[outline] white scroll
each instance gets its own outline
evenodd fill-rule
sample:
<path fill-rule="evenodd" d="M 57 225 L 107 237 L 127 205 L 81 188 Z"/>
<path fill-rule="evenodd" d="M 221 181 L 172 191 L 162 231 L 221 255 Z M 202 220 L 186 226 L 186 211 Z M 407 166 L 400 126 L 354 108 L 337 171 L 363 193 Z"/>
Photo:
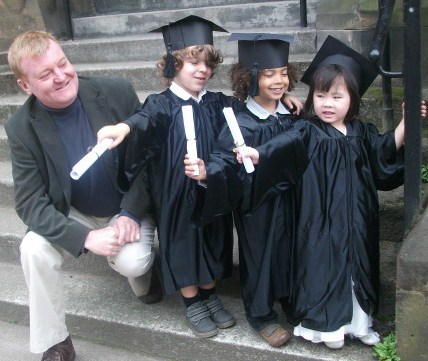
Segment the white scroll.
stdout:
<path fill-rule="evenodd" d="M 194 126 L 193 109 L 191 105 L 182 106 L 183 121 L 184 125 L 187 142 L 187 151 L 190 160 L 195 161 L 197 157 L 198 159 L 197 152 L 196 139 Z M 197 166 L 192 175 L 199 175 L 199 169 Z"/>
<path fill-rule="evenodd" d="M 99 143 L 87 154 L 77 163 L 75 164 L 70 173 L 71 179 L 78 180 L 93 164 L 108 148 L 113 141 L 114 140 L 110 138 L 106 138 Z"/>
<path fill-rule="evenodd" d="M 239 150 L 243 150 L 246 146 L 241 132 L 234 113 L 232 107 L 226 107 L 222 110 L 224 114 L 236 146 Z M 245 169 L 247 173 L 252 173 L 255 169 L 251 159 L 247 157 L 242 157 L 243 162 Z"/>

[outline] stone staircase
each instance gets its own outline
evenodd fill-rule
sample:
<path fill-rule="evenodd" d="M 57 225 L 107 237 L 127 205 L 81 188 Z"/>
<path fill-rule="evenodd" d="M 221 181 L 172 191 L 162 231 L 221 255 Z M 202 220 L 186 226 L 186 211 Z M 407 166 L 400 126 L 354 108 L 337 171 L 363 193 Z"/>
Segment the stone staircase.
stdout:
<path fill-rule="evenodd" d="M 103 258 L 89 254 L 67 263 L 64 269 L 65 288 L 67 295 L 67 323 L 71 334 L 91 341 L 134 350 L 175 360 L 297 360 L 372 361 L 371 349 L 357 341 L 347 340 L 344 349 L 333 352 L 322 345 L 314 345 L 293 337 L 286 347 L 275 349 L 268 346 L 251 330 L 246 321 L 240 297 L 237 255 L 235 251 L 235 277 L 219 284 L 219 291 L 225 304 L 237 317 L 237 325 L 229 330 L 222 330 L 215 338 L 204 340 L 194 337 L 184 322 L 181 300 L 178 294 L 167 296 L 161 303 L 150 306 L 144 305 L 135 298 L 125 279 L 111 270 Z M 107 14 L 103 8 L 74 9 L 74 13 L 80 15 L 73 22 L 75 40 L 62 42 L 66 54 L 81 76 L 125 76 L 131 80 L 143 101 L 149 93 L 161 91 L 163 87 L 156 74 L 155 63 L 165 48 L 160 34 L 146 34 L 147 30 L 157 27 L 167 19 L 173 20 L 192 14 L 208 18 L 231 31 L 250 31 L 255 28 L 259 31 L 286 32 L 295 35 L 296 42 L 291 46 L 290 61 L 303 71 L 313 57 L 319 39 L 314 25 L 317 0 L 308 1 L 308 28 L 299 28 L 299 0 L 246 2 L 233 0 L 190 1 L 182 0 L 168 3 L 172 9 L 156 9 L 156 2 L 138 2 L 143 9 L 131 4 L 125 13 Z M 3 65 L 0 68 L 0 180 L 0 309 L 0 319 L 21 324 L 28 324 L 28 294 L 19 263 L 19 245 L 26 228 L 16 215 L 13 206 L 13 184 L 4 123 L 27 98 L 20 93 L 9 68 Z M 402 188 L 388 194 L 380 194 L 383 219 L 381 232 L 382 302 L 381 313 L 377 322 L 379 330 L 385 334 L 392 330 L 394 319 L 396 258 L 401 245 L 402 222 L 401 217 Z M 226 43 L 227 34 L 216 33 L 214 43 L 227 57 L 209 84 L 209 89 L 230 93 L 227 70 L 237 52 L 236 43 Z M 304 101 L 307 89 L 299 83 L 294 94 Z M 107 0 L 102 3 L 114 10 L 115 0 Z"/>

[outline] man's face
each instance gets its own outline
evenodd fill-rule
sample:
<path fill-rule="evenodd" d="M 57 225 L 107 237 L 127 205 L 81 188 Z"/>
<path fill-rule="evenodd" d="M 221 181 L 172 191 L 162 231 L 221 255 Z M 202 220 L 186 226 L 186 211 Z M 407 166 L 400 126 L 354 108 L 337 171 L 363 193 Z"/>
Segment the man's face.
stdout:
<path fill-rule="evenodd" d="M 77 96 L 78 88 L 78 80 L 77 75 L 73 67 L 64 54 L 61 48 L 57 43 L 50 41 L 49 47 L 46 53 L 41 56 L 27 57 L 22 59 L 20 65 L 23 73 L 26 76 L 18 79 L 18 85 L 29 95 L 33 94 L 41 102 L 48 107 L 56 109 L 61 109 L 66 107 L 73 103 Z"/>

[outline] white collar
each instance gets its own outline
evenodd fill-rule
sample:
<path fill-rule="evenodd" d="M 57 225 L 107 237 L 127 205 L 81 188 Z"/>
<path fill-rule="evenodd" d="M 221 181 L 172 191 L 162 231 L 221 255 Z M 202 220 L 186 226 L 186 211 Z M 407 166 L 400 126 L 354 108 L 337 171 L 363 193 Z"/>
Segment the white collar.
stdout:
<path fill-rule="evenodd" d="M 188 100 L 192 98 L 199 103 L 203 96 L 204 95 L 206 94 L 206 90 L 204 89 L 200 91 L 197 98 L 194 97 L 183 88 L 181 86 L 174 82 L 172 82 L 170 86 L 170 89 L 175 95 L 184 100 Z"/>
<path fill-rule="evenodd" d="M 261 106 L 250 96 L 248 96 L 246 104 L 247 108 L 255 115 L 260 119 L 267 119 L 271 114 L 265 109 Z M 279 101 L 276 109 L 274 115 L 279 114 L 290 114 L 290 113 L 284 106 L 281 101 Z"/>

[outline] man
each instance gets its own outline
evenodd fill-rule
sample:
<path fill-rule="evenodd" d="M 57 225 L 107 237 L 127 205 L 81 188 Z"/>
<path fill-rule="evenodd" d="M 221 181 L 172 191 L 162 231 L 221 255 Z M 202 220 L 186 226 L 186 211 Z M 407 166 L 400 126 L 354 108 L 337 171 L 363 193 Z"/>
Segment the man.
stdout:
<path fill-rule="evenodd" d="M 20 87 L 29 97 L 22 107 L 7 121 L 6 130 L 10 147 L 15 193 L 16 212 L 29 228 L 20 246 L 22 265 L 30 296 L 30 352 L 43 353 L 42 361 L 67 361 L 75 359 L 75 351 L 65 324 L 65 307 L 60 278 L 61 267 L 65 258 L 90 252 L 107 257 L 109 265 L 118 272 L 127 277 L 136 296 L 146 303 L 158 302 L 162 297 L 162 288 L 155 271 L 150 270 L 154 260 L 153 244 L 154 234 L 154 222 L 148 214 L 150 207 L 143 169 L 130 191 L 123 193 L 129 188 L 123 169 L 125 146 L 104 153 L 100 159 L 78 180 L 72 180 L 69 174 L 73 165 L 85 155 L 90 148 L 96 144 L 96 133 L 102 127 L 127 118 L 140 109 L 140 102 L 131 84 L 124 79 L 78 77 L 56 39 L 47 32 L 31 31 L 16 37 L 9 50 L 8 60 Z"/>

